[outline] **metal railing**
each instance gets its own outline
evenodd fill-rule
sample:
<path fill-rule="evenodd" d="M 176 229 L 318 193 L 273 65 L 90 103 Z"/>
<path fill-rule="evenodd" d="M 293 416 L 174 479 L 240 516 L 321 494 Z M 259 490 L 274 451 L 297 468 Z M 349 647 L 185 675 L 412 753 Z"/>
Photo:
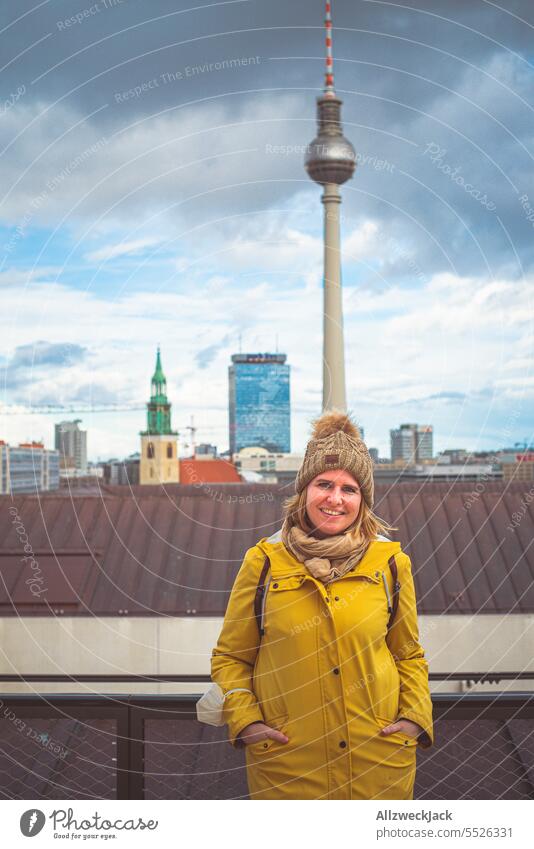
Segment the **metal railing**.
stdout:
<path fill-rule="evenodd" d="M 207 674 L 71 674 L 30 674 L 15 673 L 11 674 L 0 674 L 0 684 L 9 682 L 50 683 L 85 683 L 89 682 L 112 683 L 164 683 L 168 682 L 181 683 L 210 683 L 211 677 Z M 480 683 L 498 683 L 504 680 L 534 680 L 534 671 L 508 672 L 493 671 L 485 672 L 429 673 L 429 681 L 470 681 Z"/>
<path fill-rule="evenodd" d="M 243 751 L 233 749 L 226 741 L 226 730 L 197 723 L 195 705 L 199 694 L 176 695 L 66 694 L 0 694 L 0 754 L 0 790 L 4 798 L 106 798 L 129 799 L 158 798 L 247 798 Z M 496 693 L 433 694 L 437 745 L 428 750 L 419 750 L 416 798 L 534 798 L 534 692 Z M 0 681 L 64 682 L 206 682 L 209 676 L 115 676 L 83 675 L 75 676 L 3 675 Z M 462 674 L 461 678 L 485 677 Z"/>

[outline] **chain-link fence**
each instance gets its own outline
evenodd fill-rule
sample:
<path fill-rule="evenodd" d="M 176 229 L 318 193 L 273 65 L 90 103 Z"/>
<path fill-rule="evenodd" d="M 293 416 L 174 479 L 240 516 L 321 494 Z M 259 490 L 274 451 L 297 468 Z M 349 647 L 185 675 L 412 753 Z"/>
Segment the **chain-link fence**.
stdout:
<path fill-rule="evenodd" d="M 6 799 L 81 799 L 88 798 L 111 799 L 116 798 L 116 777 L 117 759 L 116 722 L 112 719 L 81 720 L 68 718 L 26 718 L 16 715 L 16 719 L 5 719 L 0 724 L 0 797 Z"/>
<path fill-rule="evenodd" d="M 132 798 L 161 799 L 231 799 L 248 798 L 243 750 L 236 750 L 226 740 L 226 729 L 198 724 L 194 711 L 195 696 L 126 697 L 52 698 L 2 696 L 0 715 L 0 793 L 3 798 L 35 799 Z M 435 726 L 435 745 L 428 750 L 418 749 L 415 799 L 534 799 L 534 696 L 530 694 L 483 694 L 434 696 Z"/>
<path fill-rule="evenodd" d="M 156 719 L 145 722 L 145 798 L 156 799 L 231 799 L 248 797 L 243 750 L 235 749 L 228 743 L 225 728 L 216 728 L 188 720 L 162 720 Z"/>

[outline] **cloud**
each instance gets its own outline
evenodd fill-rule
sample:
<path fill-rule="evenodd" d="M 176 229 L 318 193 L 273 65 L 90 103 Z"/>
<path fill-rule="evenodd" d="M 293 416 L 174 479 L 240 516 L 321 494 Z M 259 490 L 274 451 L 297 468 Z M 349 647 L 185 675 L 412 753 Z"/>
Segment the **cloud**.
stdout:
<path fill-rule="evenodd" d="M 104 262 L 125 255 L 137 255 L 144 252 L 146 248 L 153 247 L 161 242 L 161 238 L 150 237 L 128 241 L 116 244 L 108 245 L 86 254 L 85 259 L 91 262 Z"/>
<path fill-rule="evenodd" d="M 302 250 L 316 256 L 321 230 L 320 189 L 306 178 L 302 151 L 315 132 L 312 100 L 308 94 L 265 90 L 252 94 L 227 92 L 186 107 L 176 103 L 161 114 L 150 112 L 148 101 L 137 100 L 142 113 L 125 122 L 125 113 L 109 108 L 91 118 L 64 103 L 46 107 L 27 98 L 5 115 L 0 133 L 7 147 L 0 159 L 0 177 L 5 188 L 0 217 L 11 228 L 24 225 L 24 232 L 61 223 L 83 237 L 82 247 L 89 261 L 101 261 L 149 247 L 156 227 L 161 238 L 175 240 L 179 253 L 194 251 L 197 241 L 213 250 L 217 243 L 232 242 L 237 263 L 248 263 L 250 246 L 246 236 L 268 211 L 292 205 L 305 194 L 300 222 L 287 228 L 300 234 Z M 407 104 L 421 80 L 399 73 L 391 76 L 382 96 L 366 98 L 366 127 L 361 127 L 361 108 L 353 91 L 344 95 L 345 130 L 357 147 L 360 163 L 352 180 L 344 186 L 342 216 L 346 252 L 365 259 L 372 245 L 390 246 L 379 273 L 388 279 L 399 274 L 420 282 L 441 270 L 463 276 L 484 268 L 490 273 L 519 273 L 534 261 L 532 228 L 517 198 L 530 187 L 532 133 L 527 116 L 531 74 L 520 56 L 492 49 L 477 68 L 464 62 L 446 69 L 456 86 L 425 84 L 425 103 Z M 104 223 L 121 231 L 116 243 L 93 247 Z M 489 211 L 473 194 L 474 189 L 497 205 L 497 212 Z M 429 144 L 444 152 L 439 158 L 426 154 Z M 283 247 L 264 245 L 283 260 Z M 390 169 L 376 170 L 375 161 L 387 162 Z M 14 231 L 3 246 L 10 246 Z"/>
<path fill-rule="evenodd" d="M 404 402 L 404 404 L 411 404 L 415 402 L 421 403 L 431 401 L 442 401 L 453 404 L 462 403 L 466 400 L 467 396 L 466 393 L 451 391 L 444 391 L 431 394 L 425 397 L 415 398 L 410 399 Z"/>
<path fill-rule="evenodd" d="M 70 402 L 93 397 L 144 404 L 157 341 L 161 342 L 177 422 L 194 413 L 206 441 L 227 445 L 227 362 L 242 333 L 244 348 L 271 350 L 277 337 L 293 368 L 293 445 L 303 446 L 309 420 L 320 404 L 322 333 L 322 190 L 306 177 L 302 149 L 315 136 L 315 97 L 322 82 L 322 22 L 307 2 L 234 3 L 207 8 L 154 0 L 148 21 L 143 4 L 117 4 L 64 31 L 57 24 L 73 13 L 67 0 L 39 5 L 9 28 L 11 60 L 2 75 L 5 92 L 22 93 L 0 116 L 0 220 L 6 226 L 0 241 L 1 284 L 6 323 L 1 339 L 3 357 L 39 338 L 51 344 L 79 346 L 92 353 L 66 366 L 21 366 L 11 391 Z M 386 3 L 359 3 L 340 0 L 335 7 L 336 83 L 343 100 L 343 125 L 359 156 L 355 177 L 342 188 L 343 277 L 349 402 L 372 440 L 387 447 L 388 428 L 408 419 L 433 422 L 437 439 L 473 445 L 499 432 L 498 423 L 512 405 L 523 438 L 532 422 L 532 309 L 534 242 L 523 193 L 533 206 L 531 31 L 531 4 L 519 0 L 506 5 L 440 0 L 397 6 Z M 129 453 L 138 447 L 139 414 L 127 412 L 118 420 L 92 422 L 91 452 Z M 257 54 L 259 61 L 211 72 L 208 63 Z M 30 51 L 35 31 L 54 34 Z M 194 66 L 209 69 L 190 75 L 177 73 Z M 496 204 L 494 211 L 480 202 L 480 193 Z M 14 434 L 20 420 L 12 417 L 7 426 Z M 165 72 L 175 73 L 172 84 L 161 81 Z M 432 160 L 428 144 L 441 150 Z"/>
<path fill-rule="evenodd" d="M 120 394 L 109 389 L 103 382 L 96 381 L 89 383 L 79 385 L 72 395 L 72 400 L 91 405 L 116 405 L 120 403 Z"/>
<path fill-rule="evenodd" d="M 26 393 L 31 385 L 39 382 L 52 370 L 57 373 L 66 370 L 84 361 L 88 354 L 88 349 L 84 346 L 72 343 L 52 343 L 40 340 L 36 342 L 17 346 L 11 356 L 6 357 L 4 374 L 1 379 L 3 387 L 16 390 L 19 398 L 21 391 Z"/>
<path fill-rule="evenodd" d="M 51 343 L 41 340 L 31 344 L 17 346 L 9 363 L 10 369 L 33 368 L 38 368 L 51 365 L 55 368 L 66 368 L 83 360 L 87 355 L 88 349 L 81 345 L 70 343 Z"/>
<path fill-rule="evenodd" d="M 194 357 L 196 365 L 202 370 L 206 369 L 214 360 L 219 352 L 224 350 L 227 347 L 230 340 L 230 334 L 226 334 L 220 341 L 201 349 L 195 353 Z"/>
<path fill-rule="evenodd" d="M 5 287 L 13 287 L 24 288 L 35 282 L 44 282 L 54 280 L 61 271 L 61 266 L 40 266 L 38 267 L 21 269 L 10 267 L 0 273 L 0 286 Z"/>
<path fill-rule="evenodd" d="M 96 228 L 102 218 L 133 229 L 152 220 L 168 235 L 176 233 L 177 226 L 205 225 L 207 221 L 249 212 L 254 205 L 259 209 L 288 194 L 288 180 L 295 174 L 300 183 L 308 183 L 301 160 L 268 154 L 266 146 L 287 140 L 288 122 L 299 120 L 299 98 L 283 93 L 274 103 L 266 94 L 245 105 L 226 98 L 201 105 L 193 110 L 176 109 L 167 114 L 140 120 L 130 126 L 119 124 L 104 128 L 95 121 L 84 120 L 78 111 L 63 104 L 47 109 L 29 102 L 10 112 L 0 134 L 7 147 L 0 159 L 0 172 L 5 188 L 0 217 L 10 227 L 52 226 L 62 221 L 74 228 L 85 222 Z M 136 235 L 131 241 L 143 240 L 144 236 Z M 8 144 L 17 137 L 17 145 Z"/>
<path fill-rule="evenodd" d="M 29 364 L 19 372 L 6 400 L 59 403 L 72 406 L 79 402 L 143 407 L 149 396 L 156 344 L 160 343 L 175 427 L 183 428 L 194 414 L 199 439 L 226 448 L 228 436 L 227 405 L 227 366 L 242 334 L 242 350 L 273 350 L 278 335 L 279 350 L 287 353 L 292 370 L 293 449 L 303 449 L 309 422 L 320 406 L 322 342 L 322 298 L 320 276 L 307 288 L 303 277 L 285 275 L 273 256 L 273 273 L 253 271 L 251 285 L 243 290 L 237 280 L 220 275 L 216 297 L 211 297 L 190 277 L 187 288 L 163 292 L 125 291 L 113 302 L 95 292 L 77 292 L 65 286 L 41 283 L 38 299 L 34 292 L 21 295 L 17 288 L 3 290 L 6 314 L 20 307 L 27 321 L 18 328 L 20 343 L 16 361 L 28 363 L 36 343 L 23 337 L 46 320 L 49 343 L 65 353 L 65 328 L 71 328 L 80 349 L 87 352 L 65 369 L 52 364 L 29 371 Z M 534 388 L 524 361 L 532 343 L 531 327 L 524 317 L 532 314 L 531 299 L 534 279 L 528 277 L 520 287 L 504 279 L 497 288 L 498 302 L 486 296 L 487 280 L 436 275 L 426 285 L 410 291 L 395 287 L 376 294 L 353 286 L 344 290 L 348 404 L 365 428 L 367 439 L 388 454 L 389 429 L 407 420 L 434 424 L 437 447 L 483 444 L 513 409 L 520 411 L 512 425 L 518 439 L 531 430 Z M 138 432 L 145 426 L 143 409 L 115 415 L 90 420 L 92 456 L 114 453 L 125 456 L 138 448 Z M 17 417 L 5 416 L 8 439 L 17 439 Z M 42 434 L 53 424 L 37 416 L 32 421 Z M 40 359 L 55 359 L 39 345 Z M 293 242 L 297 259 L 301 254 L 298 239 Z M 120 434 L 116 429 L 117 415 L 121 421 Z"/>

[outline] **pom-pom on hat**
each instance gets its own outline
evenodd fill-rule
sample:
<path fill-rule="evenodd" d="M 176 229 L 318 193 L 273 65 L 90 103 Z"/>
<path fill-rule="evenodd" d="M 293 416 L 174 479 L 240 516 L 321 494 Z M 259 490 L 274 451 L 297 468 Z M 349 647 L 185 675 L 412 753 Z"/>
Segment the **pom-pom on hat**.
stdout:
<path fill-rule="evenodd" d="M 374 498 L 373 463 L 367 448 L 360 435 L 359 429 L 345 412 L 330 409 L 313 422 L 312 436 L 307 446 L 303 463 L 296 477 L 295 488 L 297 493 L 301 493 L 308 484 L 318 475 L 326 471 L 341 469 L 350 472 L 358 483 L 367 506 L 372 510 Z"/>

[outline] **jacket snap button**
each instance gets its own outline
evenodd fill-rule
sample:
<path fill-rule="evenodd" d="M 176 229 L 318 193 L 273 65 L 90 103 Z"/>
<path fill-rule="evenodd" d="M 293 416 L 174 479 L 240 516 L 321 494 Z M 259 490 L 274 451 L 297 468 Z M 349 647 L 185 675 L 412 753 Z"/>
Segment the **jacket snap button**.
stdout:
<path fill-rule="evenodd" d="M 341 741 L 339 744 L 340 748 L 346 748 L 347 744 L 346 741 Z"/>
<path fill-rule="evenodd" d="M 340 599 L 339 595 L 338 597 L 337 595 L 335 598 L 335 601 L 339 601 Z"/>
<path fill-rule="evenodd" d="M 278 583 L 273 583 L 273 588 L 278 588 L 279 584 L 278 586 Z"/>
<path fill-rule="evenodd" d="M 406 745 L 408 745 L 408 740 L 405 740 L 404 743 Z"/>
<path fill-rule="evenodd" d="M 263 745 L 263 748 L 267 748 L 268 747 L 268 743 L 266 741 Z"/>
<path fill-rule="evenodd" d="M 333 670 L 334 674 L 339 675 L 340 670 L 338 669 L 340 668 L 334 668 Z"/>

